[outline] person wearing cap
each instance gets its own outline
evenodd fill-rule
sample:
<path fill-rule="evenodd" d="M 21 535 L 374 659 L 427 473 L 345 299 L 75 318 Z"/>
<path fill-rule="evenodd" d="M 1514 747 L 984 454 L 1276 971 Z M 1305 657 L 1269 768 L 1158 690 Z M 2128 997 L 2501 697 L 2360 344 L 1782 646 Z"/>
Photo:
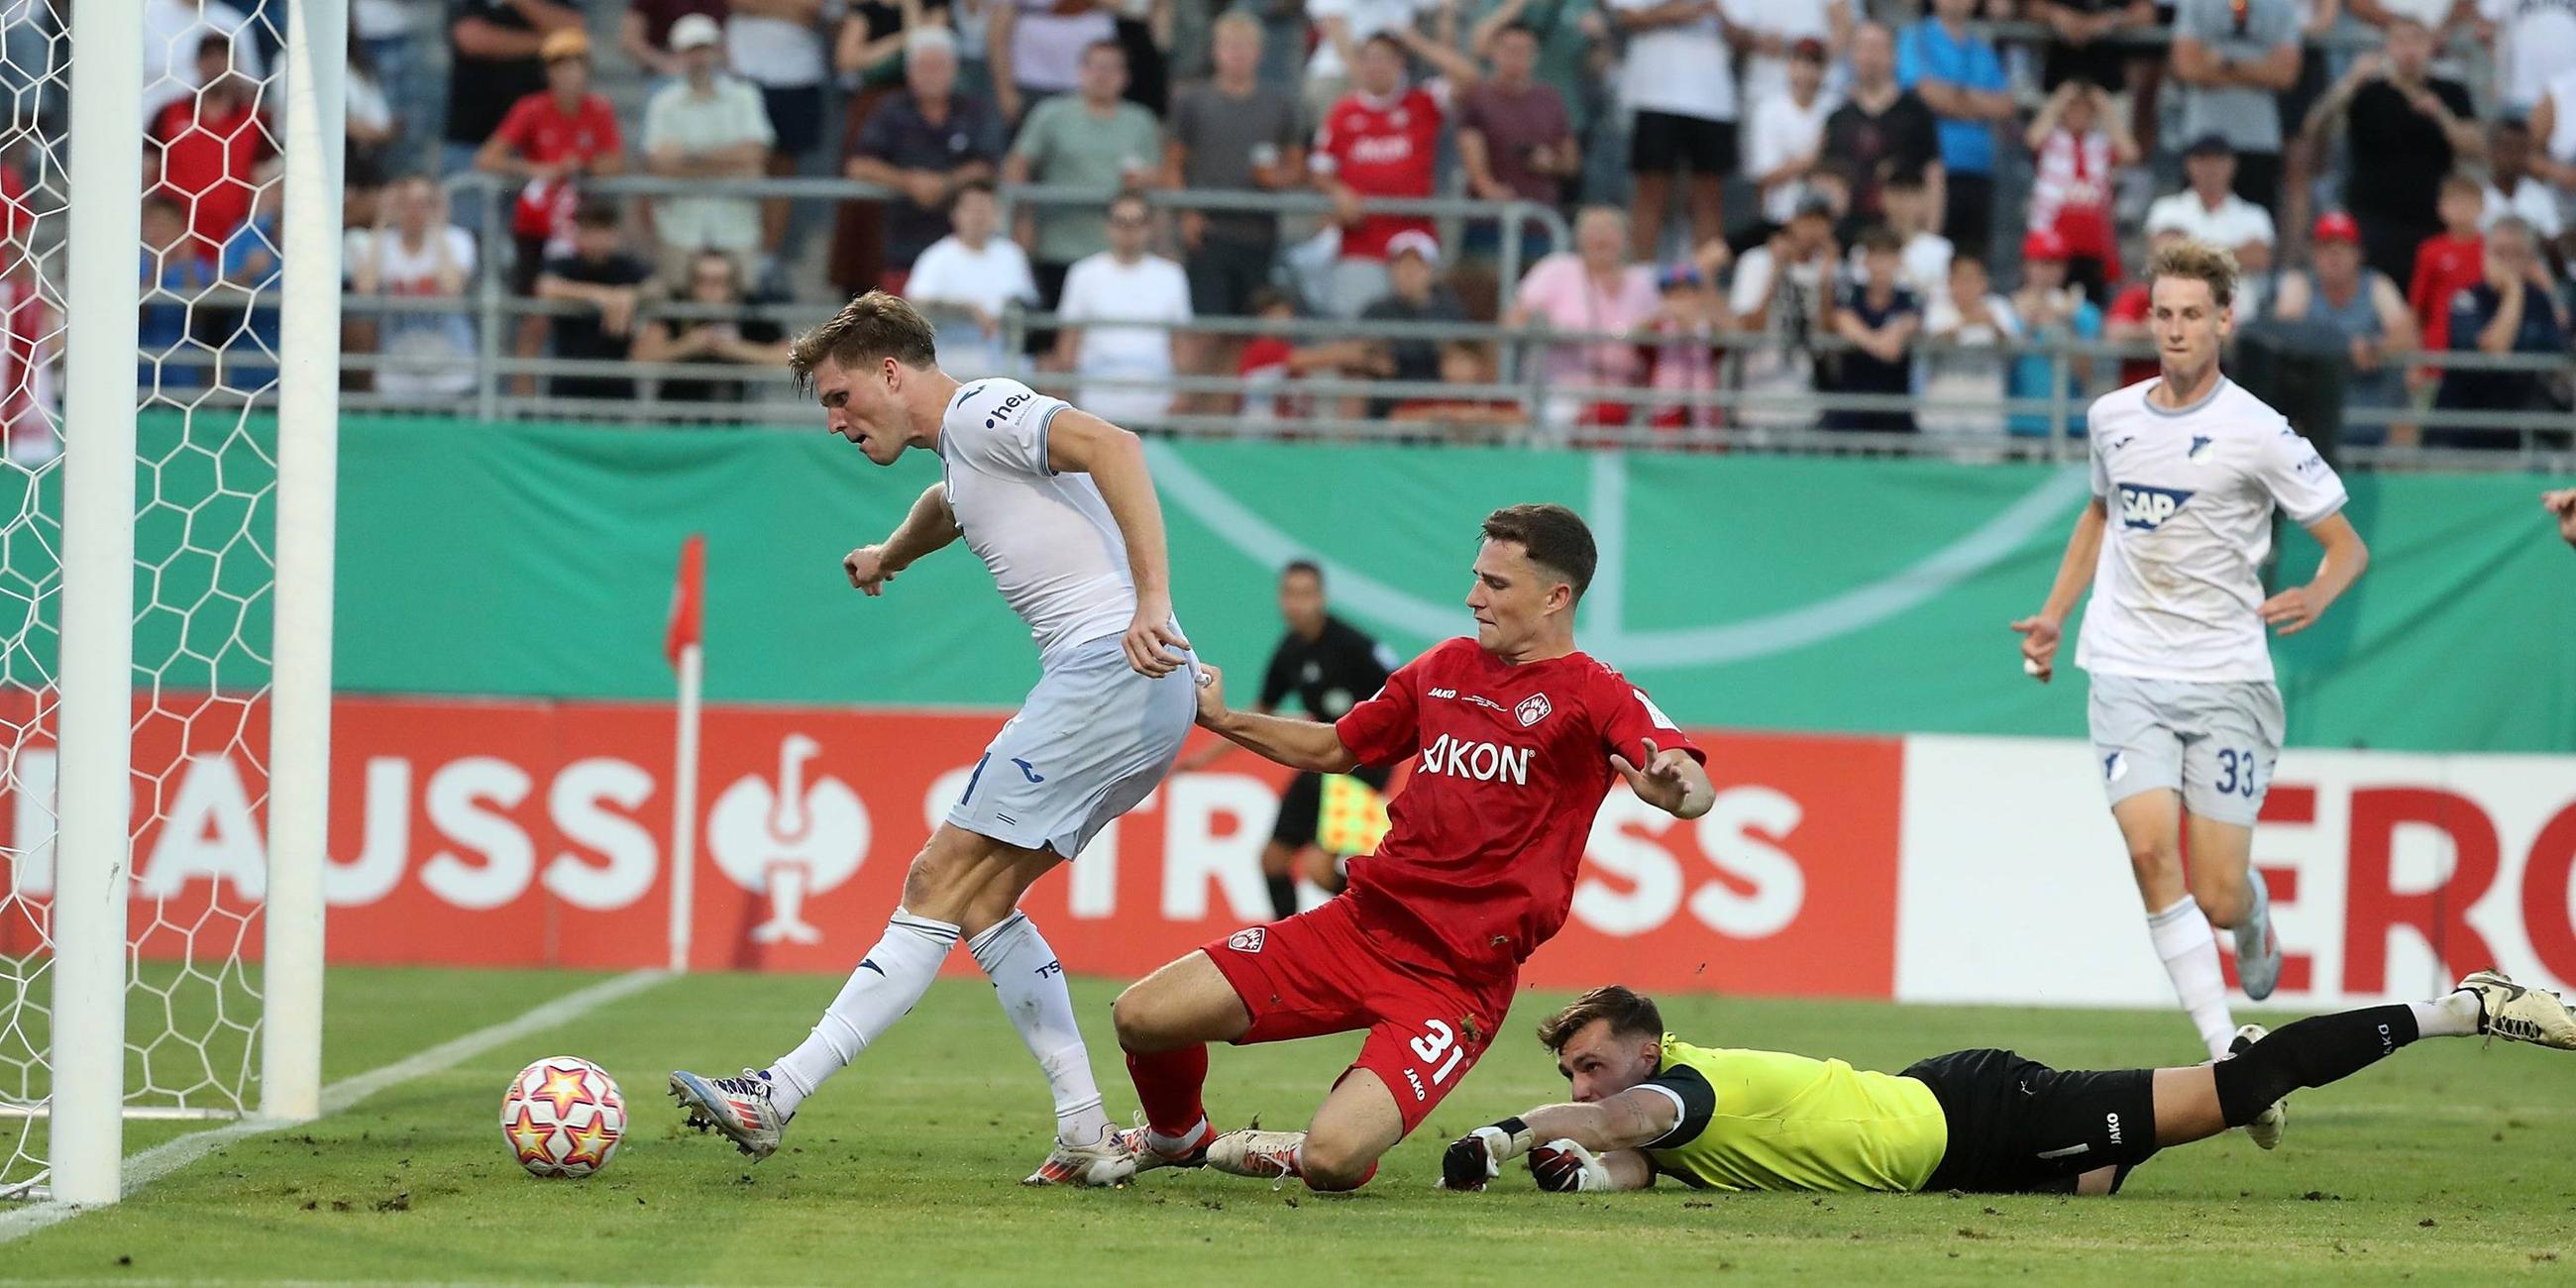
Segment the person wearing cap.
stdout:
<path fill-rule="evenodd" d="M 775 138 L 759 94 L 749 84 L 725 73 L 722 28 L 709 16 L 693 13 L 682 16 L 670 27 L 670 48 L 685 78 L 658 91 L 648 103 L 643 141 L 645 167 L 653 174 L 677 178 L 715 180 L 757 178 Z M 698 251 L 715 250 L 735 259 L 738 277 L 746 277 L 761 236 L 760 211 L 755 199 L 692 194 L 665 198 L 657 203 L 654 222 L 665 276 L 682 279 Z"/>
<path fill-rule="evenodd" d="M 1839 100 L 1838 82 L 1844 78 L 1838 67 L 1856 32 L 1860 10 L 1867 7 L 1852 0 L 1763 0 L 1759 3 L 1729 5 L 1736 22 L 1748 37 L 1739 84 L 1740 94 L 1748 109 L 1789 90 L 1793 66 L 1803 47 L 1812 46 L 1813 54 L 1830 73 L 1824 91 L 1829 98 Z"/>
<path fill-rule="evenodd" d="M 1828 52 L 1823 42 L 1810 38 L 1799 40 L 1792 48 L 1779 84 L 1755 97 L 1745 134 L 1745 173 L 1759 189 L 1764 220 L 1774 227 L 1785 225 L 1809 190 L 1808 177 L 1820 162 L 1826 119 L 1838 102 L 1825 91 Z"/>
<path fill-rule="evenodd" d="M 2295 0 L 2181 0 L 2175 15 L 2171 73 L 2181 86 L 2182 137 L 2198 139 L 2214 135 L 2234 153 L 2233 191 L 2268 212 L 2280 201 L 2284 142 L 2279 97 L 2291 91 L 2301 75 L 2300 16 Z"/>
<path fill-rule="evenodd" d="M 1431 232 L 1409 228 L 1394 235 L 1387 244 L 1390 293 L 1366 306 L 1360 313 L 1361 321 L 1467 323 L 1469 316 L 1453 290 L 1439 279 L 1440 247 Z M 1361 368 L 1374 378 L 1403 382 L 1437 382 L 1441 359 L 1437 342 L 1427 338 L 1382 339 L 1365 337 L 1357 341 Z M 1367 412 L 1372 418 L 1385 416 L 1395 399 L 1372 398 Z"/>
<path fill-rule="evenodd" d="M 2070 277 L 2071 249 L 2055 230 L 2035 227 L 2025 235 L 2021 248 L 2022 282 L 2008 302 L 2021 324 L 2024 344 L 2008 371 L 2006 395 L 2015 400 L 2051 399 L 2058 366 L 2047 349 L 2063 341 L 2086 345 L 2104 337 L 2104 313 Z M 2063 385 L 2068 414 L 2068 436 L 2084 435 L 2085 389 L 2092 383 L 2093 361 L 2089 355 L 2073 355 L 2065 361 Z M 2007 418 L 2007 432 L 2018 437 L 2045 437 L 2055 432 L 2049 414 L 2018 411 Z"/>
<path fill-rule="evenodd" d="M 2383 54 L 2365 54 L 2312 108 L 2301 136 L 2309 155 L 2325 157 L 2339 135 L 2348 141 L 2350 154 L 2361 162 L 2350 166 L 2342 194 L 2372 268 L 2398 282 L 2410 280 L 2415 247 L 2442 230 L 2436 199 L 2440 184 L 2461 162 L 2479 160 L 2487 149 L 2465 86 L 2430 76 L 2435 43 L 2428 28 L 2410 18 L 2390 23 Z"/>
<path fill-rule="evenodd" d="M 540 46 L 547 88 L 518 99 L 475 157 L 478 170 L 522 180 L 511 227 L 520 252 L 516 280 L 523 294 L 541 266 L 550 240 L 569 236 L 569 216 L 580 177 L 622 173 L 625 168 L 622 133 L 609 99 L 591 91 L 591 52 L 587 36 L 579 28 L 563 28 L 544 36 Z"/>
<path fill-rule="evenodd" d="M 557 0 L 452 0 L 448 7 L 449 64 L 441 172 L 448 175 L 476 167 L 480 149 L 517 102 L 547 87 L 547 74 L 541 51 L 546 36 L 560 30 L 579 31 L 585 19 L 579 7 Z"/>
<path fill-rule="evenodd" d="M 2334 209 L 2319 216 L 2312 229 L 2308 271 L 2283 273 L 2272 307 L 2272 315 L 2282 321 L 2303 322 L 2333 330 L 2347 342 L 2351 370 L 2346 379 L 2344 399 L 2347 406 L 2377 408 L 2399 407 L 2405 398 L 2398 368 L 2387 361 L 2388 355 L 2417 350 L 2421 339 L 2403 293 L 2384 273 L 2364 265 L 2362 228 L 2350 213 Z M 2341 441 L 2368 445 L 2383 440 L 2387 426 L 2346 424 Z"/>
<path fill-rule="evenodd" d="M 1648 386 L 1658 393 L 1706 398 L 1722 389 L 1718 338 L 1733 327 L 1725 305 L 1710 283 L 1730 257 L 1725 241 L 1712 241 L 1696 257 L 1667 264 L 1656 274 L 1660 306 L 1643 328 L 1654 338 L 1645 351 L 1651 369 Z M 1659 403 L 1650 409 L 1649 424 L 1660 430 L 1712 430 L 1725 421 L 1721 409 L 1709 400 L 1689 404 Z"/>
<path fill-rule="evenodd" d="M 2186 190 L 2159 199 L 2149 207 L 2145 225 L 2151 235 L 2161 227 L 2241 255 L 2247 245 L 2258 243 L 2267 248 L 2276 242 L 2275 220 L 2266 208 L 2243 195 L 2236 181 L 2239 156 L 2224 137 L 2213 133 L 2200 136 L 2185 152 Z"/>
<path fill-rule="evenodd" d="M 703 16 L 716 25 L 722 44 L 722 26 L 729 9 L 729 0 L 627 0 L 626 11 L 621 15 L 618 44 L 620 51 L 654 78 L 655 93 L 686 75 L 685 61 L 674 37 L 678 22 L 689 16 Z"/>
<path fill-rule="evenodd" d="M 1543 413 L 1550 428 L 1562 430 L 1577 424 L 1625 424 L 1631 407 L 1602 392 L 1635 386 L 1643 372 L 1637 345 L 1623 336 L 1637 330 L 1660 307 L 1652 268 L 1631 262 L 1628 216 L 1616 207 L 1594 206 L 1579 212 L 1573 232 L 1574 250 L 1551 254 L 1532 267 L 1519 284 L 1503 321 L 1511 327 L 1536 326 L 1559 333 L 1592 333 L 1592 338 L 1547 345 L 1541 359 L 1551 394 Z"/>

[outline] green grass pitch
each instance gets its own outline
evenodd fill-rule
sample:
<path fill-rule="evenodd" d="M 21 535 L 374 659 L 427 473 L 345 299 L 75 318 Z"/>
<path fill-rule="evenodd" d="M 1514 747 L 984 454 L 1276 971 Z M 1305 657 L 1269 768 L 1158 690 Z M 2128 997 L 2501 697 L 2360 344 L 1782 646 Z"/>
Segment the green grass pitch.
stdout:
<path fill-rule="evenodd" d="M 2161 1155 L 2115 1199 L 1704 1194 L 1677 1189 L 1593 1197 L 1540 1195 L 1518 1170 L 1481 1197 L 1432 1190 L 1442 1141 L 1563 1092 L 1528 1029 L 1559 995 L 1526 993 L 1503 1041 L 1362 1193 L 1334 1198 L 1211 1174 L 1155 1172 L 1119 1192 L 1029 1191 L 1016 1184 L 1041 1158 L 1050 1121 L 1043 1084 L 980 979 L 944 979 L 905 1024 L 807 1104 L 779 1155 L 754 1167 L 718 1138 L 684 1131 L 661 1086 L 671 1066 L 723 1071 L 768 1058 L 800 1038 L 835 981 L 714 974 L 666 982 L 530 1041 L 393 1089 L 336 1118 L 230 1145 L 105 1210 L 0 1246 L 0 1280 L 956 1283 L 1175 1280 L 1398 1284 L 1667 1282 L 1717 1277 L 1815 1282 L 2475 1282 L 2576 1272 L 2576 1056 L 2462 1040 L 2420 1043 L 2343 1085 L 2294 1098 L 2288 1143 L 2268 1156 L 2237 1135 Z M 2066 1068 L 2188 1061 L 2196 1045 L 2178 1014 L 1668 998 L 1667 1019 L 1691 1040 L 1834 1055 L 1880 1069 L 1960 1046 L 2005 1045 Z M 331 974 L 326 1078 L 341 1079 L 527 1009 L 595 975 L 338 968 Z M 526 1060 L 559 1052 L 594 1058 L 621 1080 L 634 1121 L 610 1169 L 586 1182 L 539 1182 L 517 1169 L 495 1124 L 505 1080 Z M 1220 1125 L 1300 1123 L 1358 1043 L 1355 1036 L 1215 1053 L 1209 1103 Z M 1121 1117 L 1134 1103 L 1104 1022 L 1114 983 L 1075 980 L 1102 1085 Z"/>

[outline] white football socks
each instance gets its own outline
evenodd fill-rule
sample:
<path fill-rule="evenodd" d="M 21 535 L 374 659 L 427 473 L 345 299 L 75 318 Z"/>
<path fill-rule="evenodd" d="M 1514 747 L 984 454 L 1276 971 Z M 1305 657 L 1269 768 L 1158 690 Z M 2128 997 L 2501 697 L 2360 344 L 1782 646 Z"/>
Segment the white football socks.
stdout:
<path fill-rule="evenodd" d="M 2438 999 L 2408 1003 L 2417 1023 L 2420 1038 L 2477 1036 L 2483 1008 L 2477 995 L 2467 990 L 2457 990 Z"/>
<path fill-rule="evenodd" d="M 784 1116 L 793 1114 L 801 1101 L 891 1027 L 918 1002 L 961 933 L 959 926 L 916 916 L 898 906 L 879 942 L 867 953 L 804 1042 L 771 1066 L 771 1101 Z"/>
<path fill-rule="evenodd" d="M 1096 1145 L 1111 1128 L 1077 1023 L 1062 969 L 1055 953 L 1024 913 L 1017 912 L 969 941 L 969 950 L 994 983 L 997 998 L 1047 1078 L 1053 1098 L 1059 1139 L 1069 1145 Z"/>
<path fill-rule="evenodd" d="M 2214 1059 L 2226 1058 L 2235 1030 L 2226 999 L 2226 990 L 2214 933 L 2193 899 L 2188 896 L 2147 918 L 2152 942 L 2170 977 L 2178 997 Z"/>

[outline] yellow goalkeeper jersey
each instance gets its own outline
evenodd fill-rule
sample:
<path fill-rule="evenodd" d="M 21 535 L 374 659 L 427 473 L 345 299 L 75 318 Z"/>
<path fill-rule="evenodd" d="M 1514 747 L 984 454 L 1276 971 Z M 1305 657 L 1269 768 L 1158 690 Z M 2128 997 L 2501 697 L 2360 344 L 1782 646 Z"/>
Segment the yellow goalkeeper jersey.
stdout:
<path fill-rule="evenodd" d="M 1693 1047 L 1666 1033 L 1656 1075 L 1643 1085 L 1674 1098 L 1682 1113 L 1674 1129 L 1645 1149 L 1657 1170 L 1695 1188 L 1735 1190 L 1910 1191 L 1920 1189 L 1937 1169 L 1947 1146 L 1947 1121 L 1929 1086 L 1916 1079 L 1855 1069 L 1841 1060 L 1819 1060 L 1787 1053 Z"/>

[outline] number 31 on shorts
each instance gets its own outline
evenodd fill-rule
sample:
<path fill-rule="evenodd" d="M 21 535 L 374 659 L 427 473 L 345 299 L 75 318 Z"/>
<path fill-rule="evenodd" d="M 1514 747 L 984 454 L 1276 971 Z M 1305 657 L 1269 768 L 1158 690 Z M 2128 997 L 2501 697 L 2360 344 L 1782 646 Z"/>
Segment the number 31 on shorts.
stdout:
<path fill-rule="evenodd" d="M 1457 1045 L 1454 1032 L 1446 1022 L 1435 1019 L 1425 1022 L 1425 1033 L 1410 1040 L 1410 1049 L 1426 1067 L 1439 1062 L 1429 1075 L 1432 1085 L 1441 1085 L 1456 1068 L 1465 1055 L 1463 1047 Z"/>

